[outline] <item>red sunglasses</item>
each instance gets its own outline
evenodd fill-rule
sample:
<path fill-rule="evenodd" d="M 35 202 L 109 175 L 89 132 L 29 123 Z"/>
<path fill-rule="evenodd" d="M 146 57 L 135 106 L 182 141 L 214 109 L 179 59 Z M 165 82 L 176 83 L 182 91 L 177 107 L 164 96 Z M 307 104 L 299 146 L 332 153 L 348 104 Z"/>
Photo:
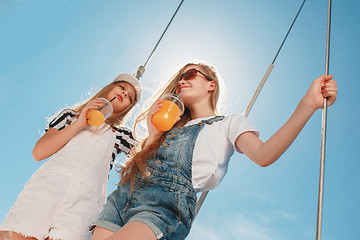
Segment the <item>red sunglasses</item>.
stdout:
<path fill-rule="evenodd" d="M 197 75 L 197 73 L 199 73 L 203 75 L 207 80 L 211 81 L 214 80 L 208 77 L 203 73 L 201 71 L 194 68 L 193 69 L 189 69 L 189 70 L 182 74 L 180 79 L 189 80 L 190 80 L 194 79 Z"/>

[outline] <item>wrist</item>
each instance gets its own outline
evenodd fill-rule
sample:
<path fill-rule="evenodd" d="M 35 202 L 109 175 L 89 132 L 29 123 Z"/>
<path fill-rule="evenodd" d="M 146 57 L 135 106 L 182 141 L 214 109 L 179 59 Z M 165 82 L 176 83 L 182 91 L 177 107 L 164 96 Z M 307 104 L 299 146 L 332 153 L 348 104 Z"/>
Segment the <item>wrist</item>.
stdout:
<path fill-rule="evenodd" d="M 82 122 L 82 121 L 78 119 L 71 124 L 76 131 L 80 131 L 87 127 L 88 125 L 86 121 L 84 122 Z"/>
<path fill-rule="evenodd" d="M 150 145 L 156 142 L 160 141 L 161 137 L 163 134 L 157 135 L 152 134 L 146 139 L 145 146 L 146 146 Z"/>
<path fill-rule="evenodd" d="M 305 95 L 300 101 L 299 106 L 301 108 L 311 112 L 311 113 L 315 112 L 318 108 L 314 102 L 311 98 L 307 98 Z"/>

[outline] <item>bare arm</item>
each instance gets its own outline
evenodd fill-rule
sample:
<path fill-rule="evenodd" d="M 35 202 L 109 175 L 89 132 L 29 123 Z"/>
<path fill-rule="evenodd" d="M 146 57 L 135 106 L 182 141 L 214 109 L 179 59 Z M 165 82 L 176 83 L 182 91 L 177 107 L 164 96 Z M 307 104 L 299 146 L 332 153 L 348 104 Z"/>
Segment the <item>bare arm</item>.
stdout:
<path fill-rule="evenodd" d="M 32 153 L 33 156 L 36 161 L 40 161 L 45 159 L 49 157 L 58 151 L 78 133 L 83 129 L 88 126 L 86 119 L 86 114 L 89 109 L 97 109 L 101 106 L 101 102 L 94 99 L 87 104 L 83 109 L 80 114 L 77 120 L 64 129 L 60 130 L 54 128 L 50 128 L 38 141 L 35 146 Z"/>
<path fill-rule="evenodd" d="M 270 165 L 278 159 L 287 149 L 292 143 L 310 118 L 316 110 L 323 107 L 323 98 L 328 97 L 328 106 L 330 106 L 336 101 L 337 89 L 336 82 L 332 79 L 332 75 L 325 75 L 314 80 L 304 97 L 301 100 L 294 112 L 285 124 L 264 143 L 258 137 L 252 133 L 247 132 L 240 135 L 235 142 L 236 146 L 254 162 L 263 167 Z"/>

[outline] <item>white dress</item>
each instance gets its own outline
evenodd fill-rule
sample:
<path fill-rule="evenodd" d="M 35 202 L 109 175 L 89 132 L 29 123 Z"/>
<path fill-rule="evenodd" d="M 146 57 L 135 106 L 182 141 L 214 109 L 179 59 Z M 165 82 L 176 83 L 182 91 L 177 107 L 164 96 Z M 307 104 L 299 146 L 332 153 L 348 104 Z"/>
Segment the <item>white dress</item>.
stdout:
<path fill-rule="evenodd" d="M 106 128 L 103 131 L 91 126 L 80 132 L 38 169 L 27 183 L 4 221 L 0 226 L 0 231 L 12 231 L 39 239 L 44 239 L 46 238 L 70 240 L 90 239 L 91 235 L 88 230 L 88 226 L 97 216 L 105 200 L 108 176 L 111 164 L 114 158 L 114 145 L 117 150 L 116 153 L 122 151 L 127 153 L 130 149 L 126 149 L 123 143 L 132 145 L 135 143 L 130 132 L 126 130 L 122 132 Z M 130 133 L 129 135 L 123 133 Z"/>

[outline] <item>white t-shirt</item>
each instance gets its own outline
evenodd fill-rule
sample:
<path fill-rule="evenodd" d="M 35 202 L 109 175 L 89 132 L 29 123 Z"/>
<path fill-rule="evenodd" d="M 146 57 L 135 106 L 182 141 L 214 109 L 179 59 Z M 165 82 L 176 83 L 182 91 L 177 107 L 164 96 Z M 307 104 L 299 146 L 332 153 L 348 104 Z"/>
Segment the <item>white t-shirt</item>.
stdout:
<path fill-rule="evenodd" d="M 246 118 L 239 114 L 232 114 L 227 116 L 222 120 L 210 124 L 205 124 L 204 128 L 201 130 L 197 138 L 193 154 L 192 171 L 192 180 L 194 188 L 198 192 L 208 191 L 217 187 L 221 182 L 227 171 L 229 161 L 234 152 L 235 147 L 235 141 L 239 135 L 245 132 L 253 132 L 259 137 L 259 131 Z M 207 117 L 205 118 L 200 118 L 189 121 L 185 126 L 196 124 L 202 120 L 206 120 L 213 117 Z M 241 152 L 241 149 L 236 149 L 240 152 Z"/>

